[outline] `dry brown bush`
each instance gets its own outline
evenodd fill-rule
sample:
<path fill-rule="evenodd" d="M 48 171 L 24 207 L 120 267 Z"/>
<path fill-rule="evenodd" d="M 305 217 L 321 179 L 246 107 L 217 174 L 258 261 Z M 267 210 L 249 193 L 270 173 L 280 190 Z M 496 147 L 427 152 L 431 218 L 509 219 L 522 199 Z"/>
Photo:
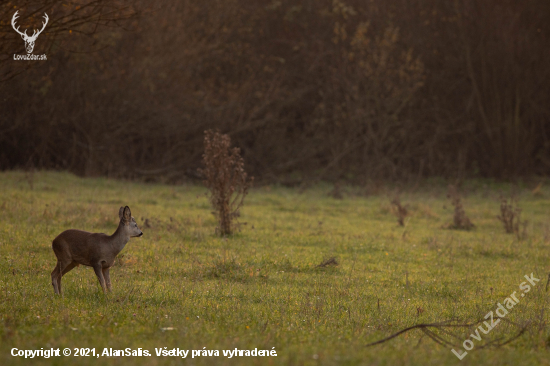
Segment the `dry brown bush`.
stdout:
<path fill-rule="evenodd" d="M 392 210 L 394 214 L 397 218 L 400 226 L 404 226 L 404 221 L 405 219 L 408 215 L 408 211 L 406 207 L 402 205 L 398 195 L 391 202 L 395 209 Z"/>
<path fill-rule="evenodd" d="M 522 211 L 518 204 L 517 198 L 513 194 L 509 200 L 501 195 L 500 200 L 501 200 L 500 209 L 501 214 L 497 217 L 502 223 L 506 232 L 510 234 L 516 234 L 518 239 L 524 239 L 527 235 L 527 221 L 521 221 L 521 213 Z"/>
<path fill-rule="evenodd" d="M 222 134 L 219 131 L 205 130 L 204 145 L 205 143 L 203 159 L 204 168 L 199 171 L 203 177 L 205 186 L 210 190 L 210 201 L 215 211 L 219 224 L 217 231 L 220 235 L 228 235 L 232 234 L 234 225 L 234 219 L 239 216 L 239 210 L 243 205 L 245 197 L 252 182 L 253 178 L 249 179 L 247 174 L 244 170 L 244 162 L 241 156 L 239 148 L 230 148 L 230 139 L 228 135 Z"/>
<path fill-rule="evenodd" d="M 453 223 L 450 225 L 448 225 L 449 228 L 467 230 L 474 228 L 474 225 L 466 215 L 462 204 L 462 200 L 457 187 L 454 185 L 449 185 L 447 197 L 451 200 L 451 202 L 454 207 Z"/>

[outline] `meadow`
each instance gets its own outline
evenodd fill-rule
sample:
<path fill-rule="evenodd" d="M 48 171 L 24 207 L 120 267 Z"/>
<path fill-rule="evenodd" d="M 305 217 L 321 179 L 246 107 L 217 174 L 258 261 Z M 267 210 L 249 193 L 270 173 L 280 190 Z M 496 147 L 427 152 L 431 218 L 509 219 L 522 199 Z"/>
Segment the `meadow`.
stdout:
<path fill-rule="evenodd" d="M 479 180 L 466 181 L 462 186 L 464 209 L 476 227 L 468 231 L 444 229 L 452 220 L 453 209 L 446 195 L 448 186 L 441 180 L 425 181 L 413 189 L 402 188 L 401 199 L 411 213 L 399 227 L 390 202 L 393 188 L 384 186 L 369 190 L 359 187 L 343 187 L 344 199 L 338 200 L 326 194 L 333 186 L 323 183 L 302 191 L 273 185 L 257 186 L 251 190 L 241 211 L 239 231 L 226 239 L 215 235 L 216 222 L 204 188 L 197 184 L 169 185 L 119 181 L 102 178 L 80 178 L 64 172 L 2 172 L 0 180 L 0 365 L 52 364 L 165 365 L 172 364 L 207 365 L 223 364 L 286 365 L 550 365 L 550 334 L 546 282 L 550 268 L 550 190 L 544 186 L 533 192 L 537 182 L 519 184 L 516 188 L 523 219 L 529 221 L 523 237 L 506 233 L 498 219 L 500 194 L 509 195 L 513 185 Z M 57 262 L 50 244 L 59 233 L 70 228 L 110 234 L 117 228 L 119 206 L 129 205 L 145 236 L 131 239 L 111 270 L 113 291 L 104 295 L 91 267 L 79 266 L 63 277 L 63 296 L 54 295 L 50 274 Z M 471 324 L 495 309 L 516 290 L 519 300 L 498 326 L 480 339 L 462 360 L 417 328 L 384 343 L 370 347 L 365 346 L 410 326 L 452 320 Z M 106 349 L 149 350 L 151 357 L 74 357 L 74 348 L 94 348 L 97 355 Z M 27 359 L 10 355 L 12 350 L 71 349 L 72 356 Z M 157 356 L 154 348 L 170 350 L 218 350 L 221 356 Z M 475 329 L 437 330 L 442 338 L 461 345 Z M 276 350 L 276 356 L 223 356 L 222 350 Z M 519 286 L 531 272 L 540 281 L 521 297 Z M 506 345 L 490 347 L 490 341 L 503 343 L 523 330 L 522 334 Z M 318 265 L 334 257 L 337 264 Z"/>

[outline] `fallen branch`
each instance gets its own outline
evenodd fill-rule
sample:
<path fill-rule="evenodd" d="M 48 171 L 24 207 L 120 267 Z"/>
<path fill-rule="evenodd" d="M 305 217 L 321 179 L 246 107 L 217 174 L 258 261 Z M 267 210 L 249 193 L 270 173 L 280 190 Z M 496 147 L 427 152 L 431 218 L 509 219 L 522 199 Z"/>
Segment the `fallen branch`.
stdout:
<path fill-rule="evenodd" d="M 483 319 L 473 323 L 453 324 L 451 323 L 455 320 L 450 320 L 438 323 L 424 323 L 415 325 L 404 329 L 390 336 L 375 342 L 370 343 L 365 346 L 368 347 L 384 343 L 403 334 L 415 329 L 419 329 L 426 335 L 438 344 L 450 347 L 460 347 L 460 344 L 455 344 L 450 341 L 445 339 L 440 335 L 434 332 L 435 328 L 450 336 L 456 338 L 461 339 L 461 338 L 449 332 L 446 328 L 469 328 L 482 323 L 487 320 Z M 478 349 L 485 348 L 490 346 L 495 347 L 501 347 L 520 337 L 527 329 L 531 322 L 527 322 L 516 335 L 502 342 L 503 337 L 493 340 L 484 345 L 476 347 Z M 504 318 L 499 319 L 519 327 L 520 325 Z"/>

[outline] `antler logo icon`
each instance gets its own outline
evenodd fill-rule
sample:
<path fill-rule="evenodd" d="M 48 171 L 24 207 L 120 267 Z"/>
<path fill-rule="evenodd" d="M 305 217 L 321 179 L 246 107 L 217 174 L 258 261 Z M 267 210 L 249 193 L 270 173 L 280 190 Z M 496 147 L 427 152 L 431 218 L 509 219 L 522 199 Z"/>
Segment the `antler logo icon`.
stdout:
<path fill-rule="evenodd" d="M 37 38 L 42 32 L 45 28 L 47 24 L 49 19 L 46 13 L 44 13 L 45 22 L 43 22 L 43 26 L 40 31 L 34 30 L 33 35 L 29 36 L 26 34 L 27 30 L 24 32 L 19 31 L 19 25 L 16 29 L 16 20 L 18 17 L 18 11 L 12 16 L 12 26 L 15 31 L 20 34 L 25 43 L 25 46 L 27 53 L 32 53 L 34 48 L 35 42 Z"/>

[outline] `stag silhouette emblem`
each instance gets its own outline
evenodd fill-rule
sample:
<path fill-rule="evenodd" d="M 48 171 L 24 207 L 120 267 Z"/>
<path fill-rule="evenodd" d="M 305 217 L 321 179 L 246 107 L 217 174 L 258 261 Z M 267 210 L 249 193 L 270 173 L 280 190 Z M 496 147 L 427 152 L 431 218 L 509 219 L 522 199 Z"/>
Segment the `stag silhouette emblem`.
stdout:
<path fill-rule="evenodd" d="M 15 31 L 20 34 L 25 43 L 25 46 L 27 53 L 32 53 L 34 48 L 35 42 L 37 38 L 42 32 L 45 28 L 47 24 L 49 19 L 48 14 L 44 13 L 45 22 L 43 22 L 43 26 L 40 31 L 34 30 L 33 35 L 29 36 L 26 34 L 27 30 L 24 32 L 19 31 L 19 25 L 16 29 L 16 20 L 18 17 L 18 11 L 12 16 L 12 26 Z"/>

